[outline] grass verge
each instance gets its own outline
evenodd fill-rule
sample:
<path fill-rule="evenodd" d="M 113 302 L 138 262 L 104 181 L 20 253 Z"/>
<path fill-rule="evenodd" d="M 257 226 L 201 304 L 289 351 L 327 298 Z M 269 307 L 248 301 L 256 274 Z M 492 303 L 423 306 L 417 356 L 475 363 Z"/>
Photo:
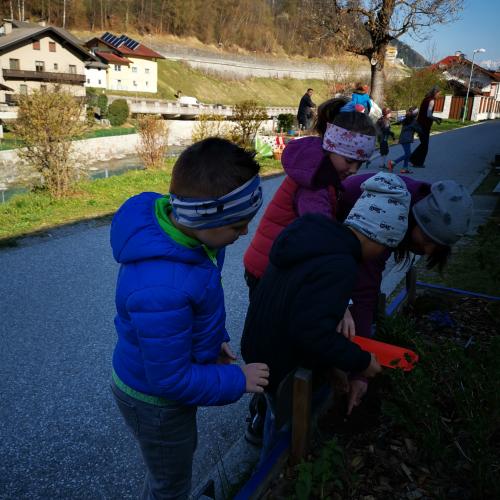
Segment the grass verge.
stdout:
<path fill-rule="evenodd" d="M 14 196 L 4 204 L 0 204 L 0 246 L 12 245 L 12 239 L 29 235 L 33 233 L 50 229 L 62 225 L 113 214 L 126 199 L 138 193 L 145 191 L 168 192 L 171 172 L 175 159 L 170 158 L 165 161 L 165 168 L 160 170 L 150 170 L 130 171 L 121 175 L 102 179 L 80 181 L 75 187 L 72 195 L 64 199 L 58 200 L 53 199 L 46 193 L 41 191 L 21 194 Z M 281 163 L 271 159 L 264 159 L 260 161 L 262 175 L 270 175 L 282 173 Z"/>

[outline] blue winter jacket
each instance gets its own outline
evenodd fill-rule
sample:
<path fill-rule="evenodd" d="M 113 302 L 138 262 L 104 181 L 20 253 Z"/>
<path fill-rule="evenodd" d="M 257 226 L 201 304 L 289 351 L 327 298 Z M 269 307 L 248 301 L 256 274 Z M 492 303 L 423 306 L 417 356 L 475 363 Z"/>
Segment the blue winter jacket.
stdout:
<path fill-rule="evenodd" d="M 364 106 L 367 111 L 367 114 L 371 109 L 371 99 L 369 95 L 370 94 L 353 92 L 351 99 L 351 100 L 355 105 L 358 104 Z"/>
<path fill-rule="evenodd" d="M 111 243 L 114 257 L 121 265 L 117 282 L 115 323 L 118 338 L 113 357 L 113 367 L 120 380 L 136 391 L 189 405 L 222 405 L 238 400 L 245 391 L 246 382 L 242 370 L 236 365 L 214 365 L 223 342 L 229 340 L 225 327 L 225 306 L 220 272 L 224 252 L 219 252 L 218 267 L 211 261 L 202 246 L 191 248 L 175 242 L 160 226 L 155 215 L 155 202 L 161 195 L 154 193 L 143 193 L 126 201 L 115 215 L 111 227 Z"/>

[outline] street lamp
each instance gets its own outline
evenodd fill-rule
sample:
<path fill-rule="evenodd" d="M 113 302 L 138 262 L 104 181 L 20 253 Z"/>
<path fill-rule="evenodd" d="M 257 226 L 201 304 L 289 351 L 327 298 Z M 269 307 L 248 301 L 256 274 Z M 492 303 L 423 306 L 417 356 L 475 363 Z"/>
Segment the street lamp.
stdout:
<path fill-rule="evenodd" d="M 462 120 L 462 122 L 464 122 L 467 114 L 468 104 L 468 100 L 473 72 L 474 61 L 474 57 L 476 53 L 483 53 L 487 51 L 483 48 L 478 48 L 480 49 L 475 49 L 473 52 L 471 68 L 470 77 L 469 79 L 467 92 L 465 100 L 464 110 Z"/>

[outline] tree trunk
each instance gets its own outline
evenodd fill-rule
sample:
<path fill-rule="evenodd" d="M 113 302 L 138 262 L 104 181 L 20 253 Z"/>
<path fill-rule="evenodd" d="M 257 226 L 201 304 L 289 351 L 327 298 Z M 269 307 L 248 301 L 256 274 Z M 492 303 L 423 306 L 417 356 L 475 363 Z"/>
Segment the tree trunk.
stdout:
<path fill-rule="evenodd" d="M 372 58 L 376 60 L 376 64 L 371 64 L 371 97 L 381 108 L 384 104 L 385 96 L 385 75 L 384 70 L 385 60 L 385 56 L 387 45 L 385 44 L 378 47 Z M 369 63 L 375 62 L 374 60 Z"/>
<path fill-rule="evenodd" d="M 63 17 L 62 26 L 64 30 L 66 23 L 66 0 L 63 0 Z"/>
<path fill-rule="evenodd" d="M 10 0 L 9 4 L 10 10 L 10 19 L 12 20 L 14 19 L 14 15 L 13 6 L 12 0 Z"/>

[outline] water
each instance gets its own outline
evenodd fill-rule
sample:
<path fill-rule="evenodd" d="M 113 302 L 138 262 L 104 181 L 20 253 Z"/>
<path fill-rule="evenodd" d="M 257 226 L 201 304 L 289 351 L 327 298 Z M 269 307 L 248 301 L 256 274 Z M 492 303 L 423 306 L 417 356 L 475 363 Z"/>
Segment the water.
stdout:
<path fill-rule="evenodd" d="M 112 159 L 91 164 L 88 170 L 88 177 L 91 179 L 107 178 L 112 176 L 119 175 L 131 170 L 143 170 L 144 166 L 138 156 L 131 155 L 118 159 Z M 15 195 L 27 192 L 27 188 L 16 184 L 7 185 L 0 183 L 0 201 L 5 202 Z M 171 157 L 177 156 L 183 148 L 171 146 L 166 156 Z M 3 185 L 7 189 L 2 189 Z"/>

